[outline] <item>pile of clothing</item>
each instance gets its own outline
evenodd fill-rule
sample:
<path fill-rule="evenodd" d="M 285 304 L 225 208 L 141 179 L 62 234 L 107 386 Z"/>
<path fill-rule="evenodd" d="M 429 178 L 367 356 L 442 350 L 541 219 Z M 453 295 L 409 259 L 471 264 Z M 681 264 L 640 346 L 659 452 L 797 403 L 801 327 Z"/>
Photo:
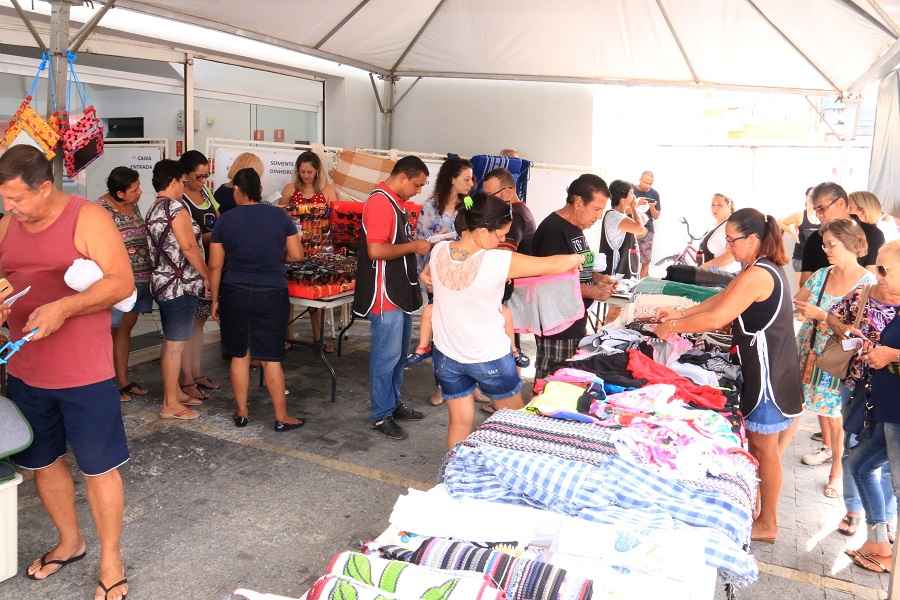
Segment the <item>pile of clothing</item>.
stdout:
<path fill-rule="evenodd" d="M 635 536 L 649 538 L 686 530 L 701 531 L 705 564 L 716 568 L 727 582 L 746 586 L 758 577 L 757 565 L 748 550 L 757 490 L 757 461 L 748 453 L 739 410 L 740 370 L 718 343 L 704 336 L 658 340 L 640 324 L 609 329 L 583 339 L 577 356 L 560 364 L 537 386 L 539 393 L 523 411 L 499 411 L 449 454 L 441 479 L 451 497 L 463 500 L 478 500 L 525 506 L 577 518 L 586 522 L 629 527 Z"/>

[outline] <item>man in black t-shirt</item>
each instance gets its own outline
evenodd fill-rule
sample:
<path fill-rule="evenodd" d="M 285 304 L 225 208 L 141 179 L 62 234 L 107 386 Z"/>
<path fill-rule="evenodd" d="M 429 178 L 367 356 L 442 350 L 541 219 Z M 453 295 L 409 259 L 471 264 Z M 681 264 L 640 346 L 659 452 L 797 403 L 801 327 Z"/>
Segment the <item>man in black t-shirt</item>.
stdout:
<path fill-rule="evenodd" d="M 582 295 L 586 309 L 595 301 L 609 299 L 615 287 L 614 281 L 607 279 L 600 285 L 595 285 L 592 279 L 594 255 L 585 238 L 584 230 L 589 228 L 601 217 L 609 199 L 609 189 L 603 179 L 593 174 L 583 174 L 568 186 L 566 205 L 544 219 L 535 232 L 531 248 L 533 256 L 547 256 L 578 253 L 586 256 L 580 275 Z M 586 315 L 564 331 L 552 336 L 536 336 L 537 350 L 535 379 L 545 378 L 551 365 L 570 358 L 576 352 L 578 342 L 586 335 Z"/>
<path fill-rule="evenodd" d="M 876 226 L 863 222 L 849 213 L 849 199 L 847 194 L 841 186 L 832 182 L 826 182 L 815 187 L 812 193 L 812 203 L 816 214 L 822 225 L 838 219 L 852 218 L 860 225 L 866 237 L 868 248 L 867 254 L 859 259 L 861 265 L 867 267 L 874 265 L 877 260 L 878 251 L 884 243 L 884 235 Z M 803 252 L 800 283 L 801 287 L 811 277 L 814 272 L 830 265 L 822 246 L 823 241 L 820 231 L 815 231 L 808 237 Z"/>
<path fill-rule="evenodd" d="M 536 230 L 534 218 L 529 208 L 518 198 L 515 180 L 511 172 L 504 168 L 497 168 L 487 173 L 482 183 L 482 189 L 485 193 L 496 196 L 511 206 L 512 223 L 504 243 L 500 246 L 524 254 L 530 254 L 532 240 Z"/>

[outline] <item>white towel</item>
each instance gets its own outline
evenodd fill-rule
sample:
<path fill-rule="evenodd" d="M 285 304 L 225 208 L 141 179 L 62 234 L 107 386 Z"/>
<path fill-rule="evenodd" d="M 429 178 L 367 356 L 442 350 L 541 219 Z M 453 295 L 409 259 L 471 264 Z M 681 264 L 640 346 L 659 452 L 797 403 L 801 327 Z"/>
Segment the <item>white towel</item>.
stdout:
<path fill-rule="evenodd" d="M 98 264 L 90 259 L 76 259 L 68 269 L 64 275 L 64 281 L 70 288 L 78 292 L 83 292 L 103 277 L 103 273 Z M 137 292 L 134 288 L 131 295 L 114 305 L 114 308 L 122 312 L 129 312 L 134 308 L 137 297 Z"/>

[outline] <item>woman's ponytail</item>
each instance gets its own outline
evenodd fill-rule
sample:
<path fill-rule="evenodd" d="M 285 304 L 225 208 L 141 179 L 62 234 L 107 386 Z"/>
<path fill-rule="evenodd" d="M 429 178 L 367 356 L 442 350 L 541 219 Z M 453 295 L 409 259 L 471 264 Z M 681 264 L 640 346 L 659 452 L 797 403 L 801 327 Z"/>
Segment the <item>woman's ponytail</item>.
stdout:
<path fill-rule="evenodd" d="M 768 259 L 780 266 L 787 264 L 787 257 L 784 246 L 782 229 L 775 218 L 770 215 L 765 215 L 754 208 L 744 208 L 734 212 L 727 221 L 732 224 L 744 235 L 756 235 L 760 241 L 759 257 Z"/>

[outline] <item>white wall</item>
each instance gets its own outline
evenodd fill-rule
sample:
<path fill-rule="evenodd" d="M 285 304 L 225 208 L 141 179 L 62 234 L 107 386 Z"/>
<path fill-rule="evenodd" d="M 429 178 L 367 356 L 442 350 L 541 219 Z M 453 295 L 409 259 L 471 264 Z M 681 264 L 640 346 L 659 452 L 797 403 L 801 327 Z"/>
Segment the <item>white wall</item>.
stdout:
<path fill-rule="evenodd" d="M 343 79 L 331 77 L 326 78 L 325 89 L 326 94 L 325 111 L 325 145 L 352 148 L 356 147 L 371 148 L 376 144 L 375 132 L 378 115 L 377 104 L 371 88 L 371 84 L 367 77 L 356 75 L 351 75 Z"/>
<path fill-rule="evenodd" d="M 393 146 L 399 149 L 441 153 L 452 152 L 465 155 L 498 153 L 503 148 L 517 148 L 522 156 L 535 161 L 563 164 L 590 165 L 592 157 L 592 113 L 593 105 L 591 86 L 550 83 L 422 79 L 399 106 L 395 115 Z M 403 79 L 397 87 L 398 98 L 411 81 Z"/>

